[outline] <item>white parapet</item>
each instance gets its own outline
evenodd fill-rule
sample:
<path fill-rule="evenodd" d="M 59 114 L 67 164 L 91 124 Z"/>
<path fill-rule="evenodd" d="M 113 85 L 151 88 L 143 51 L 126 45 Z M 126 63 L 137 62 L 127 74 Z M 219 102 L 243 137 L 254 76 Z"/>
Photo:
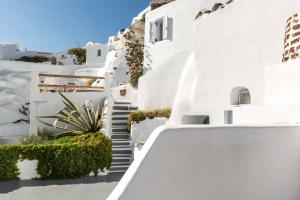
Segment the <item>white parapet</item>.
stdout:
<path fill-rule="evenodd" d="M 140 156 L 134 161 L 113 192 L 107 200 L 141 200 L 165 199 L 180 200 L 184 199 L 195 200 L 201 199 L 210 200 L 243 200 L 247 199 L 264 200 L 289 200 L 300 199 L 300 181 L 299 177 L 300 161 L 300 126 L 246 127 L 218 127 L 183 126 L 169 129 L 157 128 L 147 141 L 141 152 Z"/>

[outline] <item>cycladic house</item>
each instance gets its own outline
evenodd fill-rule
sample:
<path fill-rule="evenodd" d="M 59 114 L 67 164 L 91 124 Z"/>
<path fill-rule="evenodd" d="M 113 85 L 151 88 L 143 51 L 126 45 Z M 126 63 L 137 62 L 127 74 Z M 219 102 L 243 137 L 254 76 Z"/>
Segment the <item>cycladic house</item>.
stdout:
<path fill-rule="evenodd" d="M 168 107 L 173 107 L 172 123 L 179 124 L 202 122 L 201 117 L 207 123 L 215 125 L 232 124 L 271 124 L 300 122 L 300 93 L 296 92 L 300 86 L 300 82 L 298 78 L 300 61 L 299 56 L 300 34 L 299 21 L 300 3 L 292 1 L 262 1 L 258 0 L 250 1 L 233 0 L 216 2 L 210 1 L 176 0 L 146 14 L 145 48 L 145 74 L 140 80 L 138 104 L 141 109 L 148 109 Z M 188 118 L 195 115 L 200 118 L 196 121 Z"/>

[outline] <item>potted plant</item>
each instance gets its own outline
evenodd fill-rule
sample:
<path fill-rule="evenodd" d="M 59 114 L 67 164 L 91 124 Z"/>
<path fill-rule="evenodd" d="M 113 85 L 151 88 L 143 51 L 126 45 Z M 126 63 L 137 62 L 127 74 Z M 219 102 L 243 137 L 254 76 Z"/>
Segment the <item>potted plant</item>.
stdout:
<path fill-rule="evenodd" d="M 124 97 L 124 95 L 125 97 L 127 92 L 126 88 L 124 88 L 120 90 L 120 96 Z"/>

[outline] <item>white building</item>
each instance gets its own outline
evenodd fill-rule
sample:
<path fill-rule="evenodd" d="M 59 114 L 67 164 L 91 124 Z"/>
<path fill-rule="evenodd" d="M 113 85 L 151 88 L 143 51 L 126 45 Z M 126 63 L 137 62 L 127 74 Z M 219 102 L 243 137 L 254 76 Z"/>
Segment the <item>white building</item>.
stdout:
<path fill-rule="evenodd" d="M 200 10 L 213 8 L 214 3 L 209 1 L 177 0 L 146 14 L 145 57 L 145 71 L 149 71 L 140 79 L 139 88 L 139 108 L 146 109 L 169 107 L 173 108 L 172 122 L 176 124 L 189 123 L 188 116 L 198 115 L 200 121 L 201 116 L 209 118 L 209 123 L 215 125 L 232 124 L 274 124 L 290 122 L 300 122 L 300 96 L 296 91 L 300 84 L 297 78 L 293 78 L 298 72 L 299 59 L 282 64 L 282 53 L 284 49 L 284 42 L 286 27 L 293 20 L 292 28 L 296 26 L 297 14 L 300 10 L 299 3 L 278 2 L 272 6 L 273 10 L 269 9 L 270 0 L 259 3 L 255 1 L 233 1 L 223 2 L 225 7 L 208 14 L 204 14 L 195 19 Z M 262 18 L 258 12 L 249 12 L 257 9 L 265 9 L 265 14 Z M 240 21 L 241 17 L 247 13 L 247 21 Z M 272 11 L 278 8 L 280 12 L 273 16 Z M 297 40 L 293 45 L 297 47 Z M 291 34 L 295 34 L 296 28 Z"/>
<path fill-rule="evenodd" d="M 54 54 L 55 55 L 51 58 L 51 62 L 52 64 L 61 65 L 70 65 L 79 64 L 78 61 L 77 57 L 75 55 L 71 55 L 66 52 L 60 52 L 62 53 L 58 53 Z"/>
<path fill-rule="evenodd" d="M 300 118 L 300 87 L 299 70 L 300 61 L 295 48 L 299 46 L 297 18 L 295 14 L 300 12 L 300 3 L 292 0 L 283 1 L 273 0 L 231 0 L 214 2 L 210 0 L 176 0 L 146 14 L 145 47 L 145 75 L 139 80 L 138 97 L 138 105 L 141 110 L 171 107 L 173 112 L 168 125 L 155 129 L 145 144 L 138 158 L 132 164 L 108 200 L 169 199 L 244 200 L 248 199 L 263 200 L 268 199 L 277 200 L 286 199 L 291 200 L 300 198 L 298 174 L 299 174 Z M 286 38 L 289 32 L 294 35 L 292 40 Z M 282 64 L 282 52 L 288 59 Z M 295 27 L 294 31 L 286 30 L 286 27 Z M 285 44 L 292 45 L 288 50 Z M 290 24 L 291 20 L 295 20 L 294 25 Z M 222 3 L 221 6 L 214 3 Z"/>
<path fill-rule="evenodd" d="M 104 66 L 108 52 L 114 48 L 111 45 L 98 43 L 89 42 L 85 45 L 86 51 L 86 65 L 91 65 Z"/>
<path fill-rule="evenodd" d="M 29 56 L 29 57 L 36 56 L 42 56 L 50 58 L 53 54 L 51 53 L 35 51 L 29 51 L 21 49 L 20 45 L 16 43 L 14 44 L 0 44 L 0 60 L 14 60 L 22 58 L 20 57 Z"/>

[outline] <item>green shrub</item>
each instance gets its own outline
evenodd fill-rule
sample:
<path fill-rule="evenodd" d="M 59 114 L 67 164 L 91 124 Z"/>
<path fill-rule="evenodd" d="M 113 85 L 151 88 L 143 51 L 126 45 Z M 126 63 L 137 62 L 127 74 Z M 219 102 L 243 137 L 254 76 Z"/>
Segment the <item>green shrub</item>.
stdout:
<path fill-rule="evenodd" d="M 49 62 L 50 60 L 50 58 L 45 56 L 24 56 L 18 59 L 15 60 L 18 61 L 29 62 L 38 63 Z"/>
<path fill-rule="evenodd" d="M 138 122 L 143 121 L 148 118 L 151 119 L 156 118 L 154 117 L 159 117 L 170 118 L 172 110 L 169 108 L 165 108 L 167 109 L 156 109 L 149 111 L 140 111 L 133 112 L 129 115 L 128 124 L 128 128 L 129 132 L 131 129 L 131 125 L 133 122 L 140 123 Z"/>
<path fill-rule="evenodd" d="M 76 57 L 79 63 L 80 64 L 82 65 L 86 63 L 86 49 L 82 48 L 72 48 L 68 50 L 68 54 L 71 55 L 77 56 Z"/>
<path fill-rule="evenodd" d="M 68 136 L 59 138 L 51 143 L 47 144 L 14 145 L 6 145 L 0 146 L 0 181 L 14 180 L 18 179 L 19 172 L 16 166 L 18 159 L 38 160 L 37 172 L 41 177 L 41 179 L 60 179 L 77 178 L 87 176 L 92 172 L 97 175 L 99 170 L 109 169 L 112 161 L 112 144 L 109 138 L 100 133 L 94 133 L 81 136 Z"/>
<path fill-rule="evenodd" d="M 17 167 L 17 163 L 20 156 L 20 146 L 18 145 L 2 145 L 4 146 L 0 146 L 0 182 L 13 180 L 17 180 L 18 179 L 19 171 Z"/>
<path fill-rule="evenodd" d="M 45 134 L 40 134 L 36 135 L 29 135 L 21 139 L 20 142 L 22 144 L 44 144 L 49 143 L 51 142 L 51 138 Z"/>

